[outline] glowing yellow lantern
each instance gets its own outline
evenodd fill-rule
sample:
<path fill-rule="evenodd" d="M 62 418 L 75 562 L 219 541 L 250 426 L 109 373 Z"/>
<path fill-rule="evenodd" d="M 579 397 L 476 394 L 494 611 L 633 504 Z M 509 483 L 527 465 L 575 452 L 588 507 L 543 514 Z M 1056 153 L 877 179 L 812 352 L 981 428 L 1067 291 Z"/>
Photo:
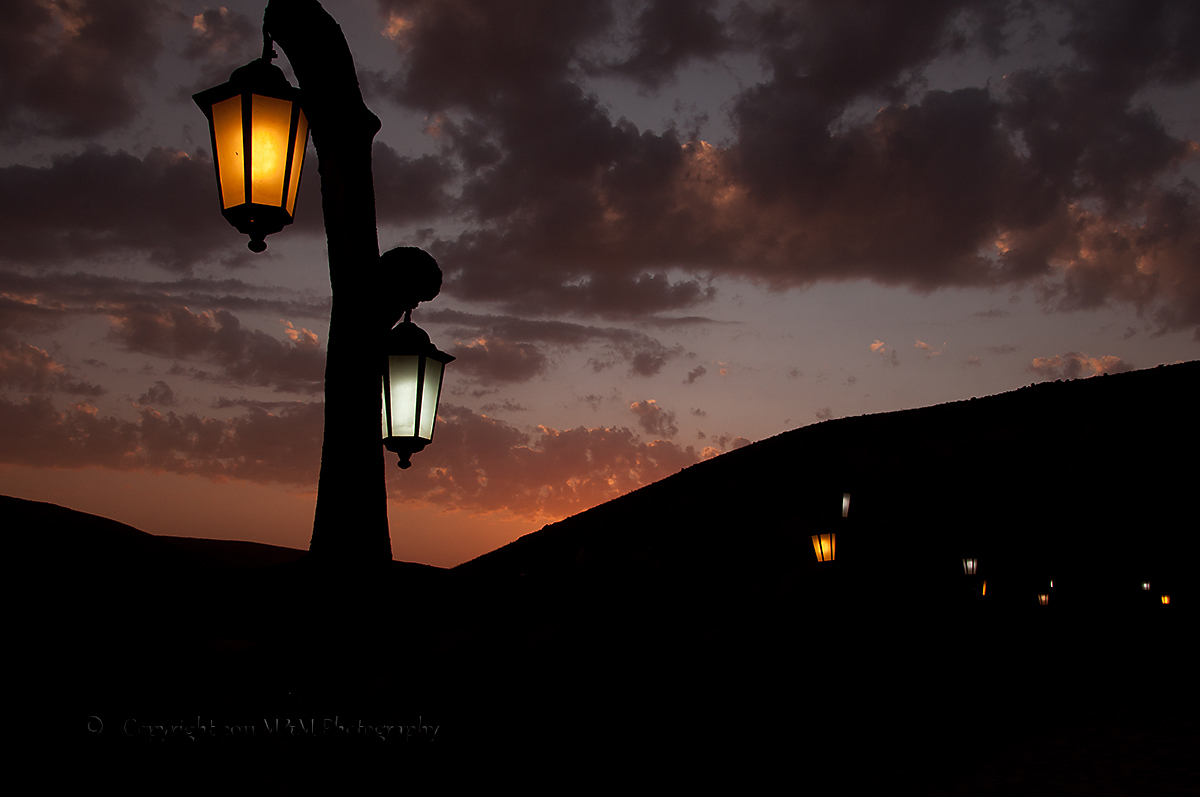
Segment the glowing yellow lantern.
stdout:
<path fill-rule="evenodd" d="M 835 557 L 835 533 L 828 533 L 824 534 L 812 535 L 812 541 L 815 553 L 819 562 L 833 561 Z"/>
<path fill-rule="evenodd" d="M 411 466 L 411 455 L 422 450 L 432 439 L 445 366 L 456 358 L 434 347 L 428 335 L 407 317 L 388 333 L 382 383 L 382 434 L 385 447 L 399 455 L 398 465 L 403 469 Z"/>
<path fill-rule="evenodd" d="M 975 575 L 977 572 L 978 560 L 975 558 L 964 558 L 963 561 L 964 574 L 971 575 Z"/>
<path fill-rule="evenodd" d="M 1167 593 L 1161 596 L 1161 602 L 1165 605 L 1170 604 L 1170 597 Z"/>
<path fill-rule="evenodd" d="M 981 594 L 985 596 L 986 594 L 987 584 L 987 580 L 983 578 L 982 583 L 982 592 Z"/>
<path fill-rule="evenodd" d="M 1039 605 L 1045 606 L 1049 604 L 1048 603 L 1049 595 L 1046 593 L 1042 593 L 1038 595 Z"/>
<path fill-rule="evenodd" d="M 223 215 L 239 231 L 250 236 L 249 249 L 257 253 L 266 249 L 265 236 L 278 232 L 293 221 L 299 181 L 306 148 L 308 124 L 300 102 L 300 91 L 291 85 L 280 69 L 271 63 L 274 52 L 267 43 L 263 57 L 234 71 L 228 82 L 193 95 L 193 99 L 209 120 L 213 154 Z"/>

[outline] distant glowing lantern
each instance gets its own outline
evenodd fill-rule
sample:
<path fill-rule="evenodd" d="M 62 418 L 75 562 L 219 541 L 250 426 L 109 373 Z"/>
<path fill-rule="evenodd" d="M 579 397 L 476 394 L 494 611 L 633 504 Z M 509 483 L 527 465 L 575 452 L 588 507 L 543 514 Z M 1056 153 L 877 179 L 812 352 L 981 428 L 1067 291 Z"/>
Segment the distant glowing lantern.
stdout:
<path fill-rule="evenodd" d="M 420 451 L 432 440 L 445 365 L 456 358 L 434 347 L 428 335 L 406 317 L 388 333 L 385 362 L 382 380 L 382 434 L 385 447 L 399 455 L 399 468 L 411 467 L 411 455 Z"/>
<path fill-rule="evenodd" d="M 971 575 L 975 575 L 977 572 L 978 560 L 975 558 L 963 558 L 963 564 L 964 574 Z"/>
<path fill-rule="evenodd" d="M 824 534 L 812 535 L 812 541 L 817 560 L 821 562 L 833 561 L 835 557 L 835 533 L 828 533 Z"/>
<path fill-rule="evenodd" d="M 308 123 L 300 102 L 300 91 L 291 85 L 280 69 L 271 63 L 274 53 L 267 37 L 262 57 L 234 71 L 228 82 L 193 95 L 193 99 L 209 120 L 213 154 L 223 215 L 239 231 L 250 236 L 249 249 L 257 253 L 266 249 L 265 237 L 292 223 L 308 133 Z"/>
<path fill-rule="evenodd" d="M 1042 593 L 1038 595 L 1039 605 L 1045 606 L 1049 604 L 1048 603 L 1049 595 L 1046 593 Z"/>
<path fill-rule="evenodd" d="M 987 584 L 987 580 L 985 579 L 983 580 L 982 581 L 982 595 L 986 595 Z"/>
<path fill-rule="evenodd" d="M 1142 582 L 1142 590 L 1145 591 L 1149 591 L 1150 587 L 1150 582 L 1146 581 L 1147 582 Z"/>
<path fill-rule="evenodd" d="M 1167 594 L 1163 594 L 1161 597 L 1161 602 L 1165 605 L 1170 604 L 1170 596 Z"/>
<path fill-rule="evenodd" d="M 844 493 L 842 500 L 842 517 L 848 517 L 848 513 L 850 502 L 850 493 Z"/>

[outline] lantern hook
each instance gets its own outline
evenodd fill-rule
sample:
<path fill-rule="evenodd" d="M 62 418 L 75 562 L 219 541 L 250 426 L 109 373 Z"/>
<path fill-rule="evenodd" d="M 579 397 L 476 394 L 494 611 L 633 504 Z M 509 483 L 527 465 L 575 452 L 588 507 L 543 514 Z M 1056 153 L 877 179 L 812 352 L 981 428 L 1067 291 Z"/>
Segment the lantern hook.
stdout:
<path fill-rule="evenodd" d="M 262 27 L 263 43 L 263 51 L 260 59 L 269 63 L 279 55 L 273 47 L 273 40 L 268 30 L 265 20 Z"/>

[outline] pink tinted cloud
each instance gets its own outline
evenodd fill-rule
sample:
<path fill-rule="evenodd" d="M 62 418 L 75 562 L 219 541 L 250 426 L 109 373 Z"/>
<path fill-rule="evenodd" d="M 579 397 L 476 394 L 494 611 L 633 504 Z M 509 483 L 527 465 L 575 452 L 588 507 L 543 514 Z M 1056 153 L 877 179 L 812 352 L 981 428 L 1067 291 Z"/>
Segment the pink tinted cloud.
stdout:
<path fill-rule="evenodd" d="M 664 409 L 653 399 L 635 402 L 630 405 L 630 410 L 637 419 L 638 425 L 648 434 L 663 438 L 671 438 L 677 435 L 679 431 L 675 413 Z"/>
<path fill-rule="evenodd" d="M 313 333 L 285 322 L 288 341 L 282 341 L 262 331 L 243 328 L 236 316 L 225 310 L 206 310 L 198 313 L 180 305 L 151 308 L 140 305 L 110 307 L 111 337 L 130 351 L 217 366 L 219 380 L 237 384 L 267 386 L 282 391 L 316 393 L 323 389 L 325 355 Z M 194 370 L 194 376 L 214 378 L 199 370 Z"/>
<path fill-rule="evenodd" d="M 529 518 L 560 518 L 594 506 L 672 474 L 701 459 L 694 449 L 661 440 L 646 443 L 628 428 L 581 428 L 562 430 L 541 426 L 531 433 L 493 418 L 486 418 L 461 407 L 450 406 L 441 411 L 434 442 L 413 461 L 393 499 L 427 502 L 445 507 L 475 511 L 504 511 Z"/>
<path fill-rule="evenodd" d="M 46 395 L 31 395 L 18 402 L 0 395 L 0 424 L 11 431 L 0 437 L 0 462 L 50 468 L 102 467 L 111 469 L 192 474 L 212 479 L 315 486 L 321 450 L 323 404 L 316 402 L 277 403 L 227 402 L 222 406 L 244 405 L 242 415 L 225 419 L 162 410 L 170 388 L 158 382 L 144 397 L 157 406 L 143 406 L 133 421 L 103 415 L 85 403 L 61 409 Z M 628 428 L 580 427 L 563 431 L 539 425 L 533 433 L 452 405 L 442 409 L 433 442 L 394 485 L 393 499 L 478 512 L 501 511 L 528 518 L 556 519 L 581 511 L 670 475 L 700 460 L 696 450 L 663 440 L 646 442 Z"/>
<path fill-rule="evenodd" d="M 62 364 L 56 361 L 47 351 L 0 334 L 0 387 L 26 393 L 60 392 L 75 395 L 95 397 L 106 392 L 102 387 L 73 377 Z"/>
<path fill-rule="evenodd" d="M 322 404 L 290 404 L 274 413 L 252 408 L 239 417 L 222 420 L 192 414 L 162 413 L 151 407 L 143 407 L 135 421 L 100 415 L 94 407 L 79 403 L 60 411 L 47 396 L 34 395 L 17 402 L 0 396 L 0 421 L 9 432 L 0 437 L 0 462 L 54 468 L 104 467 L 113 469 L 194 474 L 217 480 L 237 479 L 261 483 L 315 484 L 321 448 Z"/>
<path fill-rule="evenodd" d="M 1109 355 L 1093 357 L 1077 352 L 1070 352 L 1064 355 L 1035 358 L 1028 367 L 1028 370 L 1047 379 L 1069 379 L 1130 370 L 1132 366 L 1116 356 Z"/>

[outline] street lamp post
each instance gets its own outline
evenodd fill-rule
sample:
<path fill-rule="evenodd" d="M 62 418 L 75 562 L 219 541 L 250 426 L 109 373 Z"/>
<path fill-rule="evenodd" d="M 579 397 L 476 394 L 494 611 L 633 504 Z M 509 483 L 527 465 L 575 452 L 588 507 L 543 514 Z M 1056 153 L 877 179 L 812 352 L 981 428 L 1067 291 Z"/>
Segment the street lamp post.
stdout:
<path fill-rule="evenodd" d="M 363 101 L 352 55 L 340 27 L 316 0 L 270 0 L 264 15 L 264 58 L 235 72 L 229 84 L 196 95 L 213 124 L 214 157 L 218 170 L 223 212 L 240 230 L 250 235 L 252 251 L 265 250 L 264 237 L 290 223 L 303 153 L 302 120 L 307 122 L 317 152 L 332 297 L 324 388 L 325 401 L 322 453 L 310 556 L 327 563 L 360 565 L 391 560 L 383 458 L 380 443 L 380 364 L 384 361 L 386 336 L 395 319 L 384 312 L 385 295 L 377 287 L 385 277 L 380 261 L 371 159 L 373 139 L 381 124 Z M 270 64 L 272 39 L 286 53 L 296 75 L 303 101 L 302 110 L 281 72 Z M 248 126 L 273 119 L 280 128 L 285 117 L 291 140 L 272 144 Z M 282 165 L 280 190 L 258 191 L 260 172 Z M 240 150 L 219 140 L 217 126 L 234 141 L 240 135 Z M 228 181 L 220 175 L 226 160 L 233 165 Z M 283 100 L 292 101 L 284 113 Z"/>

